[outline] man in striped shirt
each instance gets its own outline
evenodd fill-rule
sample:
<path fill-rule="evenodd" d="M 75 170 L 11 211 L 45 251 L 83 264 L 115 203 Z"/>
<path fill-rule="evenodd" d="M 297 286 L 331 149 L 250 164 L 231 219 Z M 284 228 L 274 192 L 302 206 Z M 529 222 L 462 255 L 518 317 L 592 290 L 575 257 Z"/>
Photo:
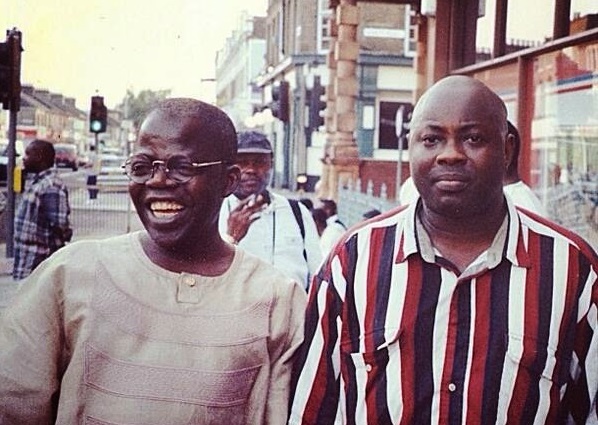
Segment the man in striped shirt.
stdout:
<path fill-rule="evenodd" d="M 507 114 L 503 102 L 481 82 L 465 76 L 450 76 L 436 83 L 419 101 L 412 116 L 409 148 L 412 176 L 421 197 L 414 203 L 379 216 L 348 232 L 320 269 L 310 289 L 304 344 L 297 361 L 290 424 L 388 424 L 597 423 L 598 361 L 598 257 L 585 241 L 551 222 L 517 209 L 503 194 L 501 181 L 512 156 L 512 136 L 507 134 Z"/>

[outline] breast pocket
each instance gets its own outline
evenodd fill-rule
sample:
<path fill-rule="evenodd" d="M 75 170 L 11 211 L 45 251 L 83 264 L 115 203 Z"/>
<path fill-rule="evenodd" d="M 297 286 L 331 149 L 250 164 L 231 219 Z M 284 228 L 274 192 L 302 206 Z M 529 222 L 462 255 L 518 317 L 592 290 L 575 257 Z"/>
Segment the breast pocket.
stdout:
<path fill-rule="evenodd" d="M 513 377 L 520 375 L 527 377 L 531 383 L 555 385 L 559 387 L 563 386 L 568 380 L 569 376 L 569 368 L 571 357 L 570 353 L 559 353 L 545 341 L 516 334 L 508 334 L 507 341 L 506 359 L 505 363 L 507 367 L 506 372 L 513 375 Z"/>
<path fill-rule="evenodd" d="M 342 354 L 344 362 L 342 370 L 346 382 L 357 382 L 357 391 L 362 392 L 362 396 L 366 397 L 371 393 L 375 393 L 380 390 L 385 392 L 387 389 L 389 375 L 396 376 L 399 369 L 399 355 L 400 351 L 399 336 L 395 335 L 389 341 L 382 344 L 375 350 L 364 352 L 351 352 L 347 351 Z"/>

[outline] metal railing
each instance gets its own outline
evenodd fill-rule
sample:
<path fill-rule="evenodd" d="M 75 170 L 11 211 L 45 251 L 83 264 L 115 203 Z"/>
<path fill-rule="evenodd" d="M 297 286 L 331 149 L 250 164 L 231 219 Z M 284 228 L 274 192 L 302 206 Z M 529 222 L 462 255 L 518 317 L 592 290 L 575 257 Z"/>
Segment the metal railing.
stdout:
<path fill-rule="evenodd" d="M 67 184 L 71 209 L 70 219 L 74 234 L 73 239 L 80 239 L 102 237 L 127 233 L 141 228 L 142 226 L 133 207 L 127 190 L 128 180 L 123 177 L 102 179 L 100 175 L 96 185 L 79 184 L 75 183 Z"/>
<path fill-rule="evenodd" d="M 385 184 L 381 184 L 379 197 L 374 196 L 374 186 L 372 180 L 368 181 L 365 192 L 362 192 L 361 185 L 361 180 L 351 181 L 347 183 L 339 184 L 339 190 L 338 213 L 341 220 L 348 226 L 355 224 L 363 220 L 363 214 L 372 209 L 377 209 L 383 213 L 399 205 L 393 200 L 389 200 L 387 196 L 387 188 Z"/>

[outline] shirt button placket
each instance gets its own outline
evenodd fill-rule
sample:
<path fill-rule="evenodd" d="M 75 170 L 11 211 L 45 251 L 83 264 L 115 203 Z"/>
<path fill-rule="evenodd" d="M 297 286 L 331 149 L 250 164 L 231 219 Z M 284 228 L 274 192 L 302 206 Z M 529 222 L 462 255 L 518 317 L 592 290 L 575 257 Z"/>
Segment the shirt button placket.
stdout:
<path fill-rule="evenodd" d="M 188 274 L 184 273 L 178 277 L 177 292 L 177 301 L 183 303 L 198 303 L 200 298 L 199 289 L 201 288 L 196 284 L 198 283 L 197 278 Z"/>

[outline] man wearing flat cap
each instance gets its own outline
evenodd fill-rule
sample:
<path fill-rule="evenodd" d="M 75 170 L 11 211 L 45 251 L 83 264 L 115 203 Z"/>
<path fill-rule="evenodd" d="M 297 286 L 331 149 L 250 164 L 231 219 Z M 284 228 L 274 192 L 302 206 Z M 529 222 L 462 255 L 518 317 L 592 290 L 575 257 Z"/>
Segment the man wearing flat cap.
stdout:
<path fill-rule="evenodd" d="M 290 200 L 267 189 L 271 179 L 273 168 L 273 152 L 271 144 L 264 134 L 256 131 L 247 131 L 238 133 L 238 149 L 236 164 L 241 170 L 241 177 L 235 192 L 225 199 L 221 207 L 219 224 L 221 233 L 225 239 L 273 265 L 306 288 L 310 279 L 319 265 L 321 258 L 318 235 L 314 221 L 306 207 L 296 200 Z"/>

